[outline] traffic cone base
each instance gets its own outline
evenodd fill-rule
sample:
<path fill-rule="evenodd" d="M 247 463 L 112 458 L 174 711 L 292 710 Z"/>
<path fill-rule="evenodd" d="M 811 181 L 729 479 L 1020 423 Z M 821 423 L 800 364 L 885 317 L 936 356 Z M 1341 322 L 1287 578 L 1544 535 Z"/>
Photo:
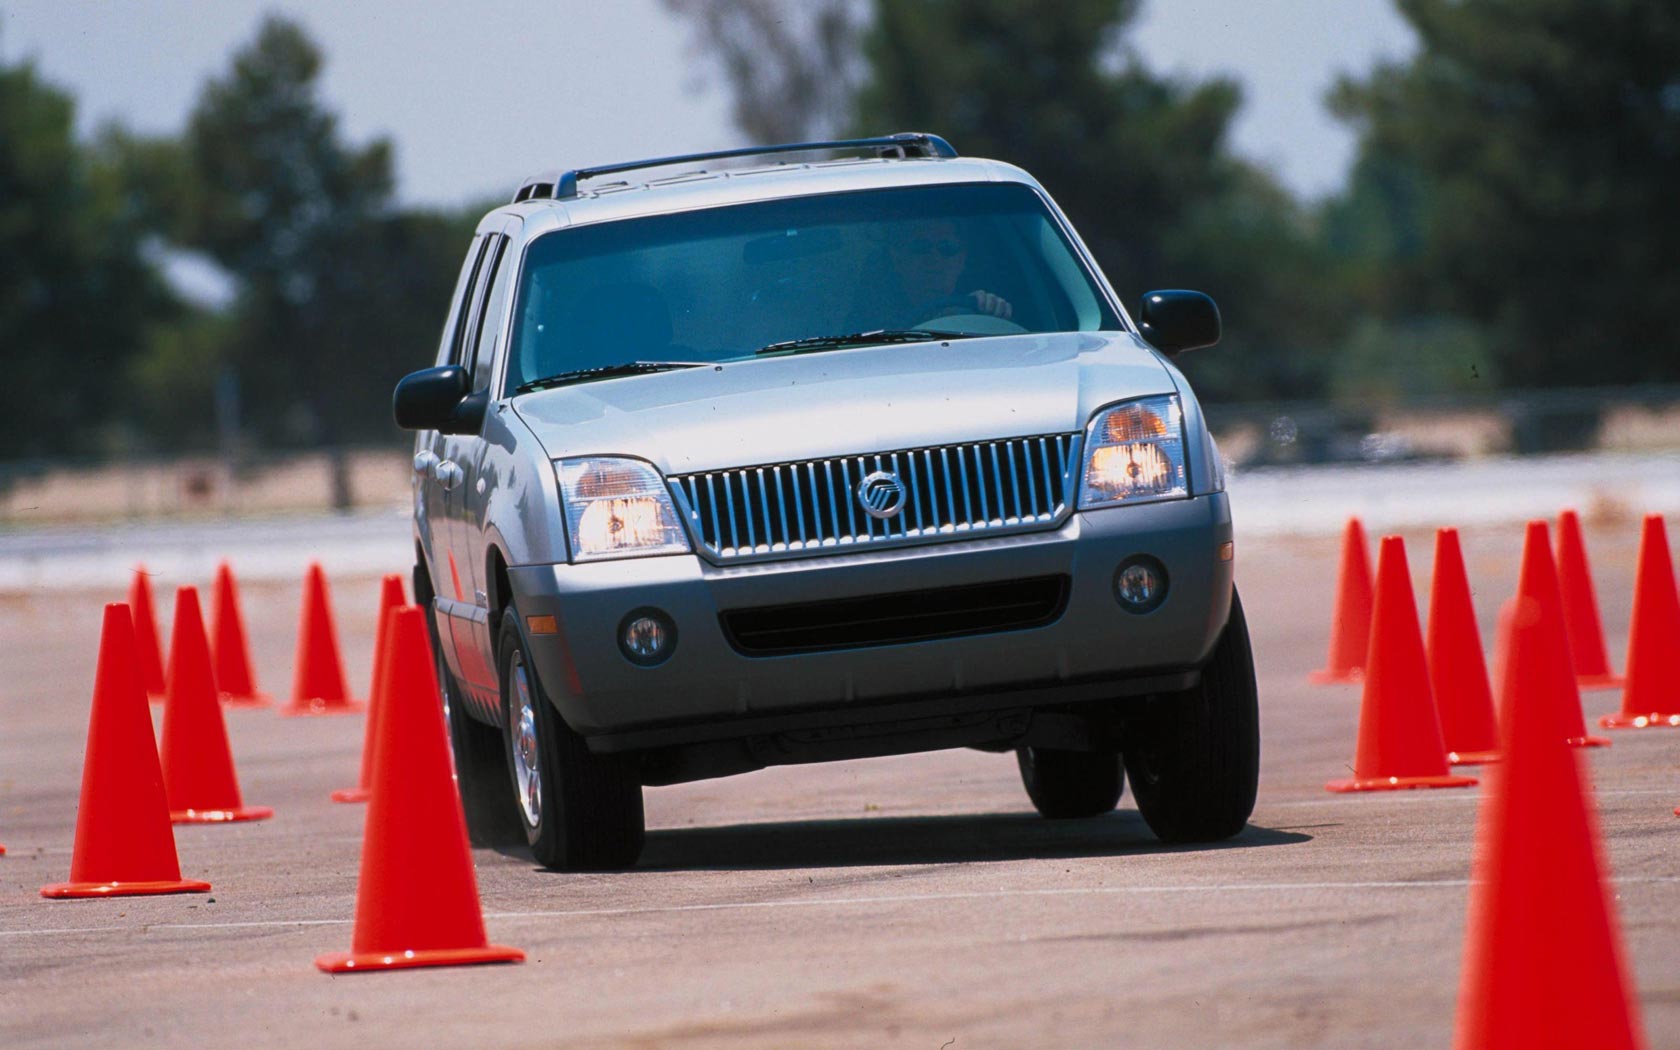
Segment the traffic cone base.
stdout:
<path fill-rule="evenodd" d="M 1625 676 L 1611 674 L 1609 675 L 1582 675 L 1577 678 L 1578 688 L 1585 690 L 1594 690 L 1618 688 L 1625 686 Z"/>
<path fill-rule="evenodd" d="M 224 707 L 241 709 L 250 708 L 260 708 L 273 706 L 274 701 L 270 694 L 260 693 L 244 696 L 238 696 L 225 692 L 218 692 L 219 700 Z"/>
<path fill-rule="evenodd" d="M 1598 736 L 1586 735 L 1588 736 L 1566 738 L 1566 743 L 1572 747 L 1609 747 L 1613 743 L 1610 739 Z"/>
<path fill-rule="evenodd" d="M 1612 729 L 1680 727 L 1680 714 L 1654 712 L 1649 714 L 1635 715 L 1620 713 L 1603 716 L 1598 720 L 1601 728 Z"/>
<path fill-rule="evenodd" d="M 450 966 L 489 963 L 512 963 L 525 961 L 525 953 L 518 949 L 495 945 L 478 948 L 434 949 L 407 950 L 399 953 L 368 952 L 364 953 L 330 953 L 318 957 L 315 961 L 317 968 L 330 973 L 367 972 L 433 966 Z"/>
<path fill-rule="evenodd" d="M 170 812 L 171 822 L 177 824 L 194 823 L 228 823 L 269 819 L 273 814 L 272 808 L 259 806 L 242 806 L 237 808 L 204 810 L 190 809 Z"/>
<path fill-rule="evenodd" d="M 366 711 L 366 703 L 358 700 L 333 700 L 321 698 L 310 698 L 302 700 L 295 700 L 280 709 L 279 714 L 284 717 L 305 717 L 339 715 L 360 713 Z"/>
<path fill-rule="evenodd" d="M 368 788 L 356 787 L 336 790 L 331 793 L 330 797 L 333 802 L 340 803 L 364 803 L 370 798 L 371 792 Z"/>
<path fill-rule="evenodd" d="M 1346 793 L 1370 791 L 1385 791 L 1413 789 L 1467 787 L 1476 785 L 1479 781 L 1475 777 L 1452 774 L 1447 775 L 1378 777 L 1372 778 L 1351 778 L 1332 781 L 1325 784 L 1326 790 L 1336 793 Z"/>
<path fill-rule="evenodd" d="M 1497 750 L 1485 750 L 1461 752 L 1449 751 L 1447 757 L 1450 765 L 1478 765 L 1495 763 L 1501 760 L 1501 752 Z"/>
<path fill-rule="evenodd" d="M 40 896 L 51 899 L 68 899 L 188 893 L 205 893 L 211 890 L 211 884 L 199 880 L 182 879 L 158 881 L 70 882 L 47 885 L 40 889 Z"/>
<path fill-rule="evenodd" d="M 1327 669 L 1315 670 L 1309 674 L 1308 681 L 1312 684 L 1343 684 L 1358 683 L 1362 681 L 1364 676 L 1362 668 L 1352 668 L 1340 671 Z"/>

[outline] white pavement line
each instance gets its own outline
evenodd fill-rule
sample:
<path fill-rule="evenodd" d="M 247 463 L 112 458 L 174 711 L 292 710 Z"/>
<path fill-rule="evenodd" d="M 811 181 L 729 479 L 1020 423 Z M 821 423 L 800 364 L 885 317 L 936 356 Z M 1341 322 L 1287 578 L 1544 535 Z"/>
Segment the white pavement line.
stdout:
<path fill-rule="evenodd" d="M 1335 881 L 1144 886 L 1074 887 L 893 895 L 616 908 L 484 912 L 485 919 L 552 918 L 581 918 L 780 908 L 803 908 L 994 899 L 1010 897 L 1180 893 L 1287 892 L 1319 890 L 1460 889 L 1470 886 L 1469 879 L 1441 879 L 1433 880 Z M 35 930 L 0 930 L 0 936 L 27 936 L 130 931 L 189 930 L 349 925 L 352 919 L 299 919 L 212 923 L 157 923 Z M 1612 879 L 1616 886 L 1680 883 L 1680 876 L 1645 876 Z"/>
<path fill-rule="evenodd" d="M 1445 802 L 1477 802 L 1484 796 L 1477 790 L 1462 791 L 1403 790 L 1384 792 L 1366 792 L 1361 796 L 1368 799 L 1410 804 L 1440 801 Z M 1256 808 L 1312 806 L 1334 804 L 1341 800 L 1351 799 L 1349 795 L 1326 792 L 1322 798 L 1291 799 L 1275 801 L 1262 801 Z M 1649 796 L 1680 797 L 1680 787 L 1672 788 L 1598 790 L 1592 793 L 1598 797 Z"/>

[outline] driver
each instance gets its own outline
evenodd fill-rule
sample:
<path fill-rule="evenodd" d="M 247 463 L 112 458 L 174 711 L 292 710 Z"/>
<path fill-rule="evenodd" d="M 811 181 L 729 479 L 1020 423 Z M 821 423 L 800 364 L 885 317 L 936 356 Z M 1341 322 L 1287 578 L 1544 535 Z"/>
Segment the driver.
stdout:
<path fill-rule="evenodd" d="M 980 313 L 1007 319 L 1012 317 L 1013 307 L 1007 299 L 983 289 L 958 290 L 968 259 L 967 244 L 957 223 L 950 219 L 923 219 L 908 223 L 887 241 L 887 256 L 891 271 L 897 279 L 901 302 L 885 305 L 884 313 L 893 317 L 895 327 L 911 327 L 942 316 Z"/>

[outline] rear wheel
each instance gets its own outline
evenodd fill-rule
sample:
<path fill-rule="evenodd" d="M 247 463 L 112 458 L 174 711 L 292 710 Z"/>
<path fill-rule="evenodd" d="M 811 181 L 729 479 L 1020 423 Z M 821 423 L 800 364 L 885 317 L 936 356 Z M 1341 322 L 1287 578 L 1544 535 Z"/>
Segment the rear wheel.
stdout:
<path fill-rule="evenodd" d="M 1023 784 L 1035 807 L 1042 816 L 1053 819 L 1094 817 L 1112 811 L 1118 802 L 1123 788 L 1123 771 L 1119 754 L 1114 750 L 1088 752 L 1027 747 L 1018 749 L 1016 753 Z"/>
<path fill-rule="evenodd" d="M 645 841 L 641 784 L 635 767 L 627 758 L 591 754 L 581 736 L 566 726 L 542 689 L 538 675 L 528 659 L 517 616 L 511 608 L 502 621 L 498 654 L 501 686 L 507 713 L 506 773 L 504 777 L 517 801 L 511 810 L 519 816 L 526 839 L 538 861 L 546 867 L 567 871 L 607 870 L 633 866 Z"/>
<path fill-rule="evenodd" d="M 449 670 L 439 641 L 429 582 L 417 566 L 414 592 L 427 614 L 426 621 L 433 652 L 440 697 L 452 750 L 456 783 L 472 845 L 487 847 L 517 845 L 525 841 L 506 774 L 500 732 L 473 719 L 460 705 L 458 687 Z"/>
<path fill-rule="evenodd" d="M 1241 832 L 1254 808 L 1259 770 L 1259 720 L 1252 652 L 1240 599 L 1233 589 L 1229 620 L 1194 689 L 1152 698 L 1143 714 L 1127 725 L 1124 759 L 1140 814 L 1161 840 L 1174 843 L 1203 842 L 1227 838 Z"/>

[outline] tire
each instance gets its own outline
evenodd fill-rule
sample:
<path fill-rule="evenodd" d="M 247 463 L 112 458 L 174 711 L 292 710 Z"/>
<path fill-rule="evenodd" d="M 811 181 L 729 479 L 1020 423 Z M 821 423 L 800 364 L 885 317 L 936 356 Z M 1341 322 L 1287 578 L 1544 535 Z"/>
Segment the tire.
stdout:
<path fill-rule="evenodd" d="M 1124 758 L 1133 796 L 1146 823 L 1162 841 L 1170 843 L 1208 842 L 1228 838 L 1243 830 L 1254 807 L 1259 773 L 1259 718 L 1252 652 L 1241 601 L 1233 588 L 1229 619 L 1195 689 L 1154 697 L 1143 715 L 1127 726 Z"/>
<path fill-rule="evenodd" d="M 566 726 L 544 691 L 534 667 L 529 662 L 517 615 L 511 607 L 502 619 L 498 649 L 498 670 L 507 717 L 505 776 L 515 801 L 514 811 L 537 861 L 547 868 L 566 871 L 614 870 L 633 866 L 641 853 L 645 831 L 641 784 L 634 763 L 625 757 L 592 754 L 580 736 Z"/>
<path fill-rule="evenodd" d="M 1118 803 L 1123 787 L 1124 775 L 1119 754 L 1114 750 L 1089 752 L 1027 747 L 1018 749 L 1016 754 L 1023 784 L 1036 809 L 1043 817 L 1051 819 L 1071 819 L 1095 817 L 1112 811 Z"/>
<path fill-rule="evenodd" d="M 494 727 L 477 722 L 455 700 L 461 695 L 440 648 L 429 583 L 417 566 L 415 574 L 415 594 L 427 612 L 426 623 L 432 648 L 440 696 L 451 746 L 457 788 L 472 845 L 482 847 L 516 846 L 524 843 L 523 830 L 517 816 L 517 806 L 507 778 L 502 734 Z"/>

